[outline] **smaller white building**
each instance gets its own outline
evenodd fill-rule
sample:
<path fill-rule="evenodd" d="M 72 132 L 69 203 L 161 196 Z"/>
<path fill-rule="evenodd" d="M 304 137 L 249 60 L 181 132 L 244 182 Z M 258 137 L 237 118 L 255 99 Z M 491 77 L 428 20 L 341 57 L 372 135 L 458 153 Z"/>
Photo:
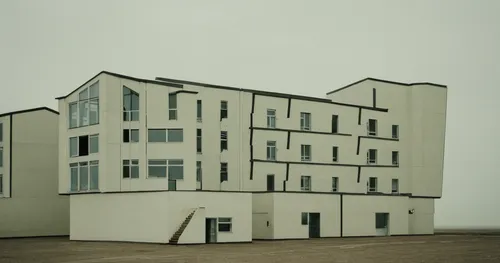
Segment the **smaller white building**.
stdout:
<path fill-rule="evenodd" d="M 69 234 L 69 197 L 58 195 L 58 112 L 45 107 L 0 114 L 0 238 L 42 236 L 57 236 Z"/>

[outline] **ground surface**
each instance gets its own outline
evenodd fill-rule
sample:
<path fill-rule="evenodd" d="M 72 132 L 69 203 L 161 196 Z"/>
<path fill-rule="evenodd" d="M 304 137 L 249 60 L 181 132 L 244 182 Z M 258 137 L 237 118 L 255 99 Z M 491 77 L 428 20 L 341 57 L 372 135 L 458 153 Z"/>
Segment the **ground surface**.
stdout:
<path fill-rule="evenodd" d="M 2 239 L 0 239 L 0 263 L 26 263 L 24 262 L 78 263 L 116 262 L 122 263 L 141 262 L 201 262 L 206 263 L 215 262 L 220 263 L 233 262 L 237 263 L 254 262 L 262 263 L 271 262 L 275 263 L 284 262 L 288 263 L 343 262 L 365 263 L 370 262 L 402 262 L 406 263 L 421 262 L 454 262 L 472 262 L 476 263 L 487 262 L 500 262 L 500 236 L 486 235 L 438 235 L 421 237 L 344 238 L 320 239 L 293 241 L 262 241 L 251 244 L 226 244 L 204 245 L 178 246 L 147 244 L 69 241 L 65 238 Z"/>

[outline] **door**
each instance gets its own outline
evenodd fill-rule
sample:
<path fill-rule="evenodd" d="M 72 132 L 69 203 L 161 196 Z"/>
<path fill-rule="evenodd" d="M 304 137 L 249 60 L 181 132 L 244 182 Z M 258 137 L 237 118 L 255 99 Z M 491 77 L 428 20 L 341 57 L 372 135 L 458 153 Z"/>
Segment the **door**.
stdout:
<path fill-rule="evenodd" d="M 320 236 L 320 213 L 309 213 L 309 238 L 319 238 Z"/>
<path fill-rule="evenodd" d="M 206 218 L 206 243 L 216 243 L 217 241 L 217 219 L 215 218 Z"/>
<path fill-rule="evenodd" d="M 275 182 L 274 175 L 270 175 L 272 174 L 268 175 L 267 176 L 267 191 L 275 191 Z"/>
<path fill-rule="evenodd" d="M 389 214 L 387 213 L 376 213 L 375 217 L 376 231 L 376 235 L 379 236 L 388 236 L 389 234 Z"/>

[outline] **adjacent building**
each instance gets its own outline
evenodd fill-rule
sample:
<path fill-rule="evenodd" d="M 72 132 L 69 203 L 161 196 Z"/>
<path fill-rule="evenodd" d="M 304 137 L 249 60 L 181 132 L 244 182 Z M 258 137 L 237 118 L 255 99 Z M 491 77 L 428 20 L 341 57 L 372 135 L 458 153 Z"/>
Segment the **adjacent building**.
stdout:
<path fill-rule="evenodd" d="M 0 238 L 12 237 L 43 236 L 69 235 L 69 197 L 58 195 L 58 123 L 59 117 L 57 111 L 44 107 L 0 114 Z"/>
<path fill-rule="evenodd" d="M 133 241 L 167 243 L 249 242 L 253 239 L 275 239 L 391 235 L 433 234 L 434 200 L 441 197 L 446 113 L 447 86 L 428 83 L 407 84 L 368 78 L 328 93 L 326 99 L 254 90 L 163 78 L 148 80 L 103 71 L 66 96 L 59 97 L 59 194 L 70 195 L 70 239 L 77 240 Z"/>

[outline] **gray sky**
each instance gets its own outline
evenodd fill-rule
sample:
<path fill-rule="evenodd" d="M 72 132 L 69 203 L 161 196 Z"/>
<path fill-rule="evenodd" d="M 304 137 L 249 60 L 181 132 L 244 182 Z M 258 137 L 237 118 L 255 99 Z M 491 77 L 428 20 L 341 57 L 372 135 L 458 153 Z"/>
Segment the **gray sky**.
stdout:
<path fill-rule="evenodd" d="M 368 76 L 404 82 L 428 81 L 448 85 L 448 114 L 445 163 L 444 196 L 436 205 L 436 226 L 500 226 L 500 171 L 493 166 L 500 156 L 500 140 L 496 135 L 499 129 L 500 65 L 500 1 L 494 0 L 377 0 L 314 0 L 263 0 L 241 1 L 232 0 L 190 1 L 157 0 L 153 1 L 110 0 L 106 1 L 0 0 L 0 77 L 1 81 L 0 112 L 45 105 L 57 109 L 55 97 L 66 94 L 100 71 L 105 70 L 146 78 L 160 76 L 241 87 L 322 97 L 326 92 Z"/>

